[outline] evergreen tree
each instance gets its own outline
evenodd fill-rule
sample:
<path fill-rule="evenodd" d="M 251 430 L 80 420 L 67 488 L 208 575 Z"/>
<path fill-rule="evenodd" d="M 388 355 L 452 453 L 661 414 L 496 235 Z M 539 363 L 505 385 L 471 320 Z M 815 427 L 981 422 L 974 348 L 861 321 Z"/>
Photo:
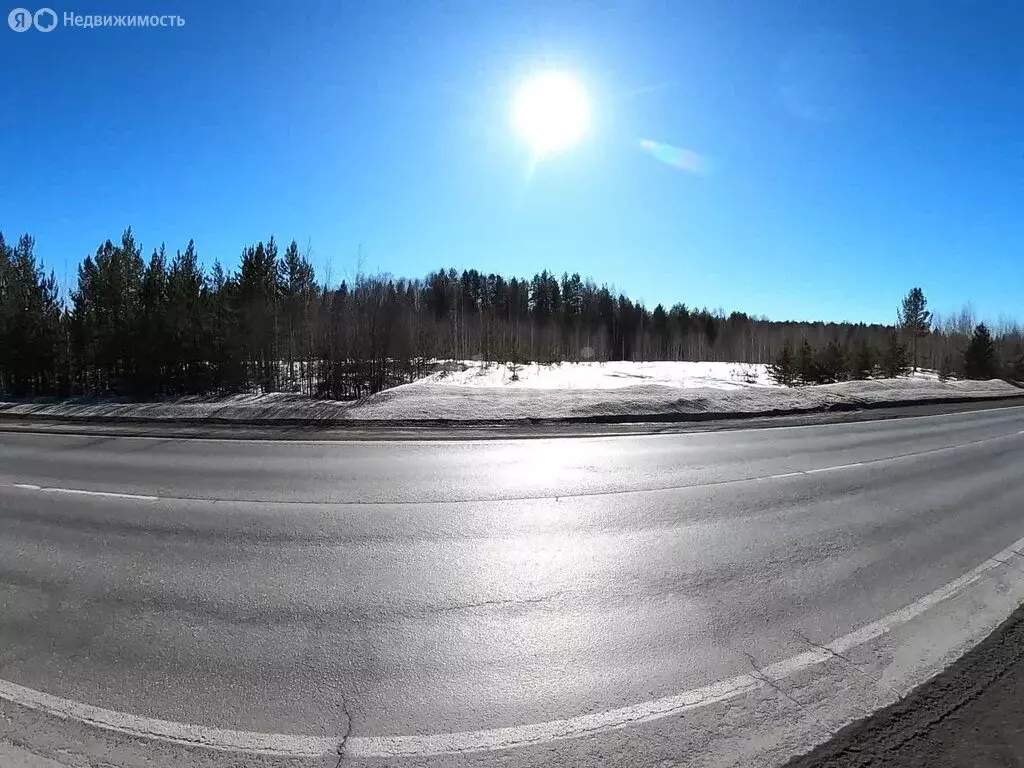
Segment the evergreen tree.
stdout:
<path fill-rule="evenodd" d="M 849 364 L 849 378 L 856 380 L 865 380 L 874 375 L 877 367 L 877 356 L 873 348 L 866 341 L 861 341 L 857 348 L 850 357 Z"/>
<path fill-rule="evenodd" d="M 1006 377 L 1013 381 L 1020 382 L 1024 382 L 1024 346 L 1018 341 L 1015 345 L 1009 357 L 1006 367 Z"/>
<path fill-rule="evenodd" d="M 920 287 L 913 287 L 903 300 L 898 312 L 898 321 L 904 332 L 911 340 L 911 363 L 913 372 L 917 372 L 918 360 L 918 340 L 929 333 L 932 315 L 927 309 L 927 301 Z"/>
<path fill-rule="evenodd" d="M 833 340 L 826 345 L 815 357 L 815 383 L 822 384 L 839 382 L 847 378 L 847 367 L 845 351 L 837 341 Z"/>
<path fill-rule="evenodd" d="M 238 297 L 242 338 L 246 367 L 253 371 L 257 385 L 263 392 L 275 391 L 278 387 L 278 362 L 280 358 L 277 353 L 278 317 L 278 302 L 280 290 L 276 242 L 272 236 L 267 244 L 260 242 L 243 250 L 238 281 Z"/>
<path fill-rule="evenodd" d="M 60 387 L 61 366 L 62 311 L 56 279 L 51 272 L 48 276 L 35 257 L 33 237 L 25 233 L 12 249 L 0 238 L 0 386 L 17 395 L 43 394 Z"/>
<path fill-rule="evenodd" d="M 795 384 L 797 377 L 796 364 L 791 344 L 786 340 L 781 351 L 776 357 L 767 367 L 767 375 L 778 385 L 791 387 Z"/>
<path fill-rule="evenodd" d="M 211 363 L 211 376 L 215 391 L 231 393 L 242 391 L 250 386 L 249 373 L 246 364 L 246 346 L 240 314 L 241 294 L 237 277 L 227 273 L 219 262 L 215 262 L 208 277 L 205 292 L 208 315 L 210 319 L 211 330 L 207 358 Z"/>
<path fill-rule="evenodd" d="M 658 360 L 668 359 L 669 324 L 668 316 L 662 304 L 658 304 L 653 311 L 651 317 L 652 333 L 654 337 L 654 358 Z"/>
<path fill-rule="evenodd" d="M 198 394 L 213 386 L 211 337 L 213 325 L 211 296 L 207 292 L 205 275 L 199 263 L 193 240 L 189 240 L 184 252 L 177 251 L 168 271 L 166 326 L 168 349 L 167 358 L 169 385 L 172 392 Z"/>
<path fill-rule="evenodd" d="M 795 369 L 797 381 L 800 385 L 808 385 L 818 383 L 820 375 L 814 351 L 808 340 L 804 337 L 795 357 Z"/>
<path fill-rule="evenodd" d="M 283 322 L 281 329 L 283 339 L 280 348 L 285 351 L 286 373 L 290 388 L 297 388 L 297 382 L 309 373 L 307 367 L 312 350 L 311 314 L 316 298 L 316 285 L 313 265 L 299 251 L 297 243 L 293 240 L 286 249 L 279 265 Z"/>
<path fill-rule="evenodd" d="M 518 339 L 511 342 L 505 354 L 507 361 L 507 367 L 510 374 L 510 382 L 519 382 L 519 374 L 523 367 L 530 363 L 529 357 L 524 354 L 522 345 Z"/>
<path fill-rule="evenodd" d="M 944 382 L 948 381 L 954 375 L 954 367 L 952 355 L 947 354 L 942 359 L 938 372 L 939 381 Z"/>
<path fill-rule="evenodd" d="M 908 375 L 911 367 L 908 352 L 897 333 L 893 332 L 889 334 L 888 341 L 880 360 L 881 373 L 888 378 L 895 378 Z"/>
<path fill-rule="evenodd" d="M 967 379 L 985 380 L 995 378 L 998 371 L 998 365 L 995 345 L 988 327 L 982 323 L 976 326 L 964 354 L 964 374 Z"/>
<path fill-rule="evenodd" d="M 81 263 L 65 310 L 54 277 L 42 271 L 30 236 L 12 245 L 0 235 L 0 393 L 32 395 L 63 392 L 161 394 L 272 390 L 282 386 L 319 396 L 360 397 L 422 374 L 428 360 L 477 357 L 518 366 L 520 360 L 707 360 L 742 364 L 770 361 L 773 378 L 783 384 L 818 383 L 873 376 L 879 367 L 889 376 L 904 375 L 913 365 L 906 346 L 915 342 L 914 359 L 938 361 L 966 345 L 973 323 L 969 311 L 949 319 L 924 336 L 931 321 L 920 289 L 911 292 L 900 308 L 900 327 L 843 323 L 775 322 L 741 313 L 658 304 L 653 310 L 604 284 L 543 269 L 530 279 L 443 268 L 418 281 L 362 274 L 338 286 L 319 285 L 312 265 L 293 240 L 279 257 L 274 238 L 245 249 L 237 273 L 218 264 L 204 271 L 191 241 L 171 259 L 161 247 L 146 264 L 130 228 L 117 242 L 105 242 Z M 994 371 L 1012 378 L 1023 371 L 1019 331 L 1008 329 L 990 338 L 994 357 L 1004 351 L 1007 363 Z"/>
<path fill-rule="evenodd" d="M 165 248 L 162 244 L 159 249 L 154 251 L 144 273 L 140 293 L 140 305 L 137 321 L 136 335 L 139 341 L 136 368 L 132 385 L 137 394 L 149 395 L 168 392 L 171 381 L 170 371 L 171 365 L 170 355 L 172 351 L 171 338 L 168 327 L 169 306 L 168 277 Z"/>
<path fill-rule="evenodd" d="M 140 250 L 129 227 L 124 233 L 120 244 L 116 246 L 109 240 L 98 248 L 94 257 L 87 257 L 79 269 L 77 289 L 71 294 L 74 307 L 72 322 L 76 350 L 82 362 L 79 371 L 80 380 L 90 389 L 118 392 L 130 391 L 136 370 L 138 353 L 144 343 L 137 334 L 142 284 L 145 269 Z"/>
<path fill-rule="evenodd" d="M 0 231 L 0 393 L 13 391 L 12 368 L 14 358 L 10 346 L 10 328 L 16 312 L 16 303 L 12 286 L 13 279 L 11 261 L 13 254 L 6 242 L 4 235 Z"/>

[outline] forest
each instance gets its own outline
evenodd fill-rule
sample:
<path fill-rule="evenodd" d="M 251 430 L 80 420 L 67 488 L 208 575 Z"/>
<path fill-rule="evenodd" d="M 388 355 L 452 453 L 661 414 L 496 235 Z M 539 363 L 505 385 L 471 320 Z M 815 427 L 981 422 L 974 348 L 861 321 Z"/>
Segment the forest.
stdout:
<path fill-rule="evenodd" d="M 769 363 L 774 380 L 791 386 L 877 376 L 899 376 L 919 367 L 937 370 L 941 377 L 1024 379 L 1021 328 L 1006 321 L 993 328 L 977 321 L 969 307 L 949 317 L 933 316 L 919 287 L 894 300 L 894 324 L 781 321 L 678 303 L 650 308 L 578 274 L 543 271 L 530 278 L 487 274 L 474 270 L 437 269 L 421 279 L 361 274 L 333 285 L 319 279 L 308 255 L 293 240 L 282 251 L 273 237 L 243 248 L 235 269 L 216 262 L 205 269 L 192 241 L 172 254 L 162 245 L 145 258 L 131 228 L 117 241 L 108 240 L 78 264 L 76 281 L 63 292 L 53 273 L 45 270 L 32 236 L 25 233 L 11 245 L 0 233 L 0 394 L 15 397 L 113 395 L 137 398 L 285 391 L 332 399 L 357 399 L 422 376 L 435 359 L 473 359 L 506 363 L 627 360 L 695 360 Z"/>

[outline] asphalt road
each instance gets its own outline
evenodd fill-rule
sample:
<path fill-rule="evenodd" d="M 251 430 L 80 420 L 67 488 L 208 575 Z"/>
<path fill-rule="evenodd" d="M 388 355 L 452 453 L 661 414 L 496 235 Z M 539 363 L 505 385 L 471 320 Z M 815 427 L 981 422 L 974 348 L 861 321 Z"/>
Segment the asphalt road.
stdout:
<path fill-rule="evenodd" d="M 1024 535 L 1024 407 L 920 418 L 746 431 L 588 438 L 433 442 L 300 442 L 191 440 L 0 433 L 0 679 L 79 702 L 149 718 L 258 732 L 360 737 L 450 733 L 538 723 L 607 711 L 697 688 L 799 654 L 888 614 L 958 577 Z M 575 741 L 562 741 L 560 759 L 572 761 Z M 619 734 L 620 754 L 629 755 L 628 730 Z"/>

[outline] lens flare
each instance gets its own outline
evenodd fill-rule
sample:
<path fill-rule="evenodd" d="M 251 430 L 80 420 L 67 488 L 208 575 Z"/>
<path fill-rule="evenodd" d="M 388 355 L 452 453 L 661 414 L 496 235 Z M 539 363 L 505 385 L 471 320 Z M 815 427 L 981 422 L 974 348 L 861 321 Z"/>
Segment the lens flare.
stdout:
<path fill-rule="evenodd" d="M 647 139 L 641 139 L 639 143 L 640 148 L 662 163 L 677 169 L 693 173 L 702 174 L 707 172 L 707 162 L 703 157 L 694 151 Z"/>

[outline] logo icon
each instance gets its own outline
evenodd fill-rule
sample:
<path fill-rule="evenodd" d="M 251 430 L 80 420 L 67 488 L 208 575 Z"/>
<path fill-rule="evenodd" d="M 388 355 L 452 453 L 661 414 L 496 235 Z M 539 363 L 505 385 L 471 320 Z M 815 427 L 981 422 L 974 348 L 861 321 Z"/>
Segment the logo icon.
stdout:
<path fill-rule="evenodd" d="M 41 32 L 51 32 L 57 25 L 57 17 L 55 12 L 49 8 L 41 8 L 34 13 L 33 21 L 35 28 Z"/>
<path fill-rule="evenodd" d="M 31 28 L 33 24 L 33 16 L 32 12 L 24 8 L 16 8 L 11 10 L 8 16 L 8 24 L 11 29 L 17 32 L 24 32 Z"/>

